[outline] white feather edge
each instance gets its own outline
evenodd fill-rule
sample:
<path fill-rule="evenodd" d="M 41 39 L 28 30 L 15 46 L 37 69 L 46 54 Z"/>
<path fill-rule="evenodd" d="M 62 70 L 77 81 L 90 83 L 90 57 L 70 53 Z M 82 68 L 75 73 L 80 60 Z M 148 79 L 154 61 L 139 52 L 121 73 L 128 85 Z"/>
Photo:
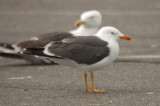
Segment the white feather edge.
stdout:
<path fill-rule="evenodd" d="M 43 53 L 49 56 L 51 56 L 62 57 L 57 55 L 56 55 L 48 51 L 48 47 L 49 49 L 50 45 L 51 47 L 54 42 L 52 42 L 46 45 L 44 50 Z"/>
<path fill-rule="evenodd" d="M 13 54 L 18 53 L 14 50 L 11 50 L 4 47 L 0 47 L 0 53 L 9 53 Z"/>

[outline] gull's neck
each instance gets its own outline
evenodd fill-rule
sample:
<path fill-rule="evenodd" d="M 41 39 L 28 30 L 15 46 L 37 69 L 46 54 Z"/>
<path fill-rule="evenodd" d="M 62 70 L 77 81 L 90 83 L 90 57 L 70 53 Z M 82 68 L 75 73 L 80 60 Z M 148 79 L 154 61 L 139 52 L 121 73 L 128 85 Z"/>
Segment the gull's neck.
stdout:
<path fill-rule="evenodd" d="M 107 47 L 110 49 L 110 56 L 106 58 L 110 60 L 110 61 L 114 61 L 118 56 L 119 52 L 119 45 L 118 40 L 110 38 L 105 35 L 98 33 L 100 34 L 95 34 L 95 36 L 96 36 L 102 40 L 108 43 Z"/>
<path fill-rule="evenodd" d="M 100 28 L 91 27 L 87 27 L 83 25 L 80 26 L 80 27 L 75 30 L 70 31 L 70 33 L 74 34 L 76 36 L 87 36 L 95 34 L 98 30 Z"/>

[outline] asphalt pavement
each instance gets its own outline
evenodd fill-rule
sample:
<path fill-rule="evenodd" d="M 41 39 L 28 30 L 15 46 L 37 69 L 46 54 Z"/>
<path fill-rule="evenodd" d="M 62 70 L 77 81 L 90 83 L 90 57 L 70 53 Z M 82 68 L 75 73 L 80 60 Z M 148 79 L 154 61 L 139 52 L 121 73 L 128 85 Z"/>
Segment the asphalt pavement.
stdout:
<path fill-rule="evenodd" d="M 132 36 L 132 41 L 120 41 L 120 57 L 112 64 L 108 65 L 103 69 L 94 73 L 95 77 L 95 87 L 100 89 L 107 90 L 107 93 L 93 93 L 85 92 L 84 87 L 85 87 L 84 83 L 83 72 L 79 70 L 68 67 L 55 65 L 56 66 L 48 65 L 33 65 L 21 59 L 13 59 L 0 57 L 0 106 L 160 106 L 160 0 L 84 0 L 0 0 L 0 42 L 5 42 L 12 43 L 45 33 L 56 31 L 68 31 L 75 28 L 74 23 L 79 17 L 82 12 L 89 10 L 99 10 L 103 16 L 103 21 L 102 26 L 114 26 L 124 33 Z"/>

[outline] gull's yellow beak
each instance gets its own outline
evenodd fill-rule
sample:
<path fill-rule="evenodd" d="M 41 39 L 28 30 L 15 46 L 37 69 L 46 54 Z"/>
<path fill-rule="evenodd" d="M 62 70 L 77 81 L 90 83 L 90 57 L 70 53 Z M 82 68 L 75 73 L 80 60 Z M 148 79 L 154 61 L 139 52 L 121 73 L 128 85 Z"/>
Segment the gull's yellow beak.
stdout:
<path fill-rule="evenodd" d="M 78 27 L 83 24 L 84 24 L 86 23 L 81 20 L 77 20 L 75 23 L 75 26 Z"/>
<path fill-rule="evenodd" d="M 120 37 L 120 39 L 131 40 L 131 37 L 127 35 L 124 35 Z"/>

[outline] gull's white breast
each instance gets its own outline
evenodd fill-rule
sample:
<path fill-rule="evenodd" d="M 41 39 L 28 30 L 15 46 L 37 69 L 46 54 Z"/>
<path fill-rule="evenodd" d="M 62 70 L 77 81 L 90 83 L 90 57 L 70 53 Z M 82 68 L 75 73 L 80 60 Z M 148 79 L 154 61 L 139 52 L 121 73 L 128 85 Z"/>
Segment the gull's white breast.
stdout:
<path fill-rule="evenodd" d="M 111 63 L 118 57 L 119 51 L 119 45 L 117 41 L 110 40 L 107 42 L 109 42 L 108 46 L 110 51 L 109 55 L 100 61 L 92 65 L 90 65 L 88 66 L 89 70 L 93 71 L 96 70 L 103 68 L 107 66 L 107 64 Z"/>

